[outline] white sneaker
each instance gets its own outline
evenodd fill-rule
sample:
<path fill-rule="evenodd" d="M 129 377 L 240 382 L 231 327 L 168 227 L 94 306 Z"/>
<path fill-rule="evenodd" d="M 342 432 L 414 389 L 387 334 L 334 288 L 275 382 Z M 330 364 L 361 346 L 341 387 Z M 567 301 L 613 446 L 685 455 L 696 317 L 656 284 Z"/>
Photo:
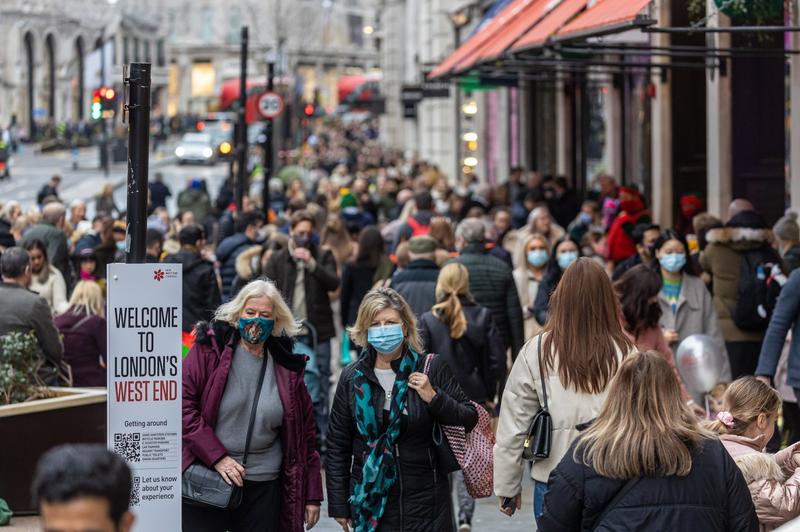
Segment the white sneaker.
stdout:
<path fill-rule="evenodd" d="M 471 525 L 468 523 L 464 522 L 459 525 L 458 532 L 471 532 Z"/>

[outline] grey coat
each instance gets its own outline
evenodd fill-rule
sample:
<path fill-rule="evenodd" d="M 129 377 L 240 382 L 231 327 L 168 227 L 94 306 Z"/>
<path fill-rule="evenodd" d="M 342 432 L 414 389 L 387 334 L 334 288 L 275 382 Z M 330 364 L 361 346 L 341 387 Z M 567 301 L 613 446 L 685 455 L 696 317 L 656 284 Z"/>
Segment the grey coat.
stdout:
<path fill-rule="evenodd" d="M 33 330 L 45 359 L 53 365 L 58 366 L 62 360 L 63 348 L 59 333 L 54 324 L 51 311 L 47 302 L 35 293 L 16 284 L 8 283 L 0 283 L 0 336 L 15 332 L 27 332 Z"/>
<path fill-rule="evenodd" d="M 783 286 L 764 339 L 755 375 L 773 377 L 775 373 L 788 331 L 792 329 L 792 336 L 789 353 L 787 385 L 796 388 L 800 388 L 800 270 L 795 270 L 789 277 L 787 283 Z"/>

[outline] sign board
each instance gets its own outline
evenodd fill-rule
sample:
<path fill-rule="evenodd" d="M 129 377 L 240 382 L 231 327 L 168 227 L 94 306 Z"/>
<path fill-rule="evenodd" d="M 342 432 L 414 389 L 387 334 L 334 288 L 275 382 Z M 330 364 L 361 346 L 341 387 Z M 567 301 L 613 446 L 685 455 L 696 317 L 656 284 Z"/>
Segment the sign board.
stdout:
<path fill-rule="evenodd" d="M 107 446 L 122 456 L 132 469 L 133 485 L 131 508 L 136 516 L 134 531 L 169 532 L 181 530 L 182 357 L 181 352 L 182 296 L 182 266 L 166 264 L 110 264 L 107 269 L 108 289 L 107 321 L 108 347 L 107 353 L 108 395 Z"/>
<path fill-rule="evenodd" d="M 284 102 L 282 97 L 278 93 L 272 92 L 266 92 L 260 96 L 257 101 L 257 110 L 262 117 L 268 119 L 273 119 L 282 114 L 284 107 Z"/>

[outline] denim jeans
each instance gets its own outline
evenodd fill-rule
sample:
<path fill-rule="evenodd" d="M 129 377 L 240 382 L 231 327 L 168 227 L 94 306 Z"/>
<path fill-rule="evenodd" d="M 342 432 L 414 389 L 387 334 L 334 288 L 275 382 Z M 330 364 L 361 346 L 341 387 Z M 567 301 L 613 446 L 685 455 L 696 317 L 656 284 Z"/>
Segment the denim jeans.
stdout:
<path fill-rule="evenodd" d="M 471 524 L 475 507 L 475 501 L 469 494 L 465 484 L 463 472 L 459 470 L 451 474 L 451 484 L 455 489 L 458 501 L 458 522 Z"/>
<path fill-rule="evenodd" d="M 318 433 L 317 438 L 317 442 L 324 442 L 328 424 L 328 419 L 330 403 L 331 357 L 331 340 L 325 340 L 319 342 L 315 350 L 316 362 L 320 380 L 320 397 L 313 398 L 316 424 Z"/>
<path fill-rule="evenodd" d="M 538 527 L 540 518 L 543 513 L 543 509 L 544 497 L 548 489 L 548 484 L 537 481 L 534 481 L 533 498 L 533 505 L 534 517 Z"/>

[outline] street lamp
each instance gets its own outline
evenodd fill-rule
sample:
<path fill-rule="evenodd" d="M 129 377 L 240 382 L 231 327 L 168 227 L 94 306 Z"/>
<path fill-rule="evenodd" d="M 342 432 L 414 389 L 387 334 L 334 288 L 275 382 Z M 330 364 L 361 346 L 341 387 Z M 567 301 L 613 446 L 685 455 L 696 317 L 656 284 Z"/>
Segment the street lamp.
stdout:
<path fill-rule="evenodd" d="M 365 25 L 363 28 L 363 33 L 366 35 L 371 35 L 374 33 L 375 29 L 372 25 Z"/>
<path fill-rule="evenodd" d="M 462 112 L 466 115 L 470 116 L 474 116 L 478 112 L 478 108 L 477 104 L 473 99 L 462 106 Z"/>

